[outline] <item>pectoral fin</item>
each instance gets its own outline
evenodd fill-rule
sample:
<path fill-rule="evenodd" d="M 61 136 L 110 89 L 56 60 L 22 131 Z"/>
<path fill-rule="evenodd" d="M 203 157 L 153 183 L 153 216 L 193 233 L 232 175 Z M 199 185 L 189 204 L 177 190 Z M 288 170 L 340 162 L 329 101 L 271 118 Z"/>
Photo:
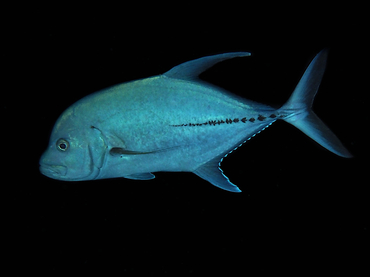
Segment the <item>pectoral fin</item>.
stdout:
<path fill-rule="evenodd" d="M 128 179 L 139 180 L 150 180 L 155 178 L 155 174 L 154 176 L 153 174 L 149 172 L 147 173 L 140 173 L 128 175 L 124 175 L 123 177 Z"/>
<path fill-rule="evenodd" d="M 113 147 L 109 150 L 109 154 L 113 156 L 130 155 L 140 155 L 151 154 L 166 151 L 176 148 L 180 146 L 173 146 L 175 147 L 171 147 L 162 149 L 158 149 L 151 151 L 138 151 L 128 150 L 124 148 L 120 147 Z"/>
<path fill-rule="evenodd" d="M 136 155 L 149 154 L 154 152 L 147 152 L 133 151 L 129 150 L 119 147 L 114 147 L 110 149 L 109 153 L 113 156 L 128 155 Z"/>

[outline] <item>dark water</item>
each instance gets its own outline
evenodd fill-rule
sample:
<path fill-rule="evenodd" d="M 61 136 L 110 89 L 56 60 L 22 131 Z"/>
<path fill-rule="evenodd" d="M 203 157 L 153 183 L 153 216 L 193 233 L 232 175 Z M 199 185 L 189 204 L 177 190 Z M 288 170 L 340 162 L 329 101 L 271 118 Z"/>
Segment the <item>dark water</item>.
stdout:
<path fill-rule="evenodd" d="M 221 17 L 218 23 L 179 28 L 171 32 L 161 24 L 147 27 L 121 27 L 103 20 L 93 24 L 61 24 L 59 20 L 50 20 L 33 28 L 26 24 L 22 30 L 7 33 L 3 49 L 5 97 L 1 105 L 6 166 L 3 172 L 3 188 L 6 240 L 11 246 L 6 252 L 15 275 L 25 272 L 37 272 L 46 275 L 101 272 L 107 276 L 130 274 L 191 274 L 224 272 L 231 276 L 261 273 L 288 273 L 324 272 L 330 274 L 368 270 L 365 264 L 369 235 L 368 173 L 366 127 L 369 117 L 367 107 L 368 88 L 361 85 L 366 77 L 363 66 L 366 55 L 362 50 L 359 21 L 337 24 L 323 19 L 311 26 L 303 19 L 292 24 L 281 24 L 271 21 L 266 29 L 256 30 L 253 26 L 242 27 L 243 21 L 223 25 Z M 244 192 L 235 194 L 220 190 L 190 173 L 156 173 L 157 178 L 150 181 L 138 181 L 119 179 L 67 183 L 46 178 L 38 172 L 38 160 L 47 145 L 52 126 L 59 115 L 71 104 L 85 95 L 114 84 L 163 73 L 179 63 L 203 56 L 230 51 L 251 51 L 251 57 L 224 62 L 204 73 L 201 78 L 226 88 L 246 98 L 279 106 L 288 98 L 306 67 L 315 54 L 325 47 L 329 48 L 328 67 L 313 108 L 354 155 L 353 159 L 340 158 L 321 148 L 293 127 L 280 121 L 228 156 L 222 164 L 224 172 Z"/>

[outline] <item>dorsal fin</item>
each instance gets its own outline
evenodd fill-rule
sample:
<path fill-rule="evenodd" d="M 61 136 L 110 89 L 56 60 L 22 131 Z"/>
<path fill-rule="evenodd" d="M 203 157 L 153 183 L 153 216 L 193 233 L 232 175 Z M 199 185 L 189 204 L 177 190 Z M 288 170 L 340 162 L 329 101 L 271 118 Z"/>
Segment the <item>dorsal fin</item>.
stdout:
<path fill-rule="evenodd" d="M 248 52 L 234 52 L 230 53 L 227 53 L 204 57 L 186 62 L 174 67 L 162 75 L 170 78 L 186 80 L 197 80 L 199 75 L 203 72 L 217 63 L 229 59 L 237 57 L 243 57 L 252 55 Z"/>

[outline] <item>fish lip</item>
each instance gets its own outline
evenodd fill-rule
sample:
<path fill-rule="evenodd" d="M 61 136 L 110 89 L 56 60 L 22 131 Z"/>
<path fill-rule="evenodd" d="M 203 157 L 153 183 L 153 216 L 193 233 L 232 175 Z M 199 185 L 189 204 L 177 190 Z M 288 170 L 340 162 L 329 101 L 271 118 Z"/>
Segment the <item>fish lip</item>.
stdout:
<path fill-rule="evenodd" d="M 64 177 L 67 173 L 67 168 L 66 166 L 56 165 L 40 164 L 39 171 L 44 175 L 53 178 L 59 178 Z"/>
<path fill-rule="evenodd" d="M 100 173 L 100 168 L 94 166 L 90 173 L 86 176 L 84 176 L 76 178 L 69 178 L 66 176 L 68 168 L 66 166 L 54 165 L 40 164 L 40 165 L 39 169 L 42 174 L 50 178 L 58 180 L 67 181 L 76 181 L 92 179 L 97 179 L 97 178 Z"/>

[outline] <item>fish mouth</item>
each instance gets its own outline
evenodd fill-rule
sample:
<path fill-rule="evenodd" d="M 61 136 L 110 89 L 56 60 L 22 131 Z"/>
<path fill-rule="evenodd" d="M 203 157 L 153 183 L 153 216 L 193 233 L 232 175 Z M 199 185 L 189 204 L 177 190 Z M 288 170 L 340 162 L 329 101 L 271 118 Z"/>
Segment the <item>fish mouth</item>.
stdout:
<path fill-rule="evenodd" d="M 59 165 L 51 165 L 41 164 L 39 170 L 40 168 L 40 172 L 44 175 L 51 178 L 58 179 L 63 178 L 67 173 L 67 167 Z"/>

